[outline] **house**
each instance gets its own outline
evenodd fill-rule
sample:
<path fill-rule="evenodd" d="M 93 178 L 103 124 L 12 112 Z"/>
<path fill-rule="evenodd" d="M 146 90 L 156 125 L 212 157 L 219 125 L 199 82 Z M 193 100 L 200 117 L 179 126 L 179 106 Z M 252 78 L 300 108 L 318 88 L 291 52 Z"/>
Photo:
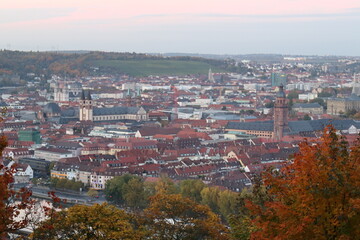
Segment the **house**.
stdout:
<path fill-rule="evenodd" d="M 45 159 L 33 158 L 27 157 L 25 158 L 21 158 L 18 160 L 20 164 L 26 164 L 30 165 L 34 172 L 34 177 L 40 178 L 45 177 L 45 178 L 48 177 L 50 168 L 50 161 L 46 161 Z"/>
<path fill-rule="evenodd" d="M 14 167 L 16 171 L 15 170 L 14 177 L 14 183 L 27 183 L 34 177 L 33 170 L 30 165 L 27 164 L 15 163 L 15 161 L 11 160 L 5 160 L 3 163 L 4 166 L 8 168 Z"/>

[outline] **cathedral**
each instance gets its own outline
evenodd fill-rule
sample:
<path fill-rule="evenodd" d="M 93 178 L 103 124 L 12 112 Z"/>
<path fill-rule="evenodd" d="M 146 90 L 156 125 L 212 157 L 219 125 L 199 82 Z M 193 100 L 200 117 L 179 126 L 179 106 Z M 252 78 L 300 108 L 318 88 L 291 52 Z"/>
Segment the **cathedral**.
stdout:
<path fill-rule="evenodd" d="M 82 90 L 82 86 L 80 83 L 76 82 L 71 82 L 63 81 L 57 80 L 59 81 L 53 81 L 50 85 L 54 92 L 54 101 L 57 102 L 62 102 L 75 101 L 79 100 Z"/>
<path fill-rule="evenodd" d="M 109 108 L 99 108 L 95 107 L 95 103 L 91 96 L 90 91 L 82 91 L 81 96 L 79 102 L 79 117 L 80 121 L 110 121 L 123 120 L 144 121 L 148 121 L 148 114 L 145 109 L 139 106 L 138 107 L 124 106 L 115 107 Z"/>

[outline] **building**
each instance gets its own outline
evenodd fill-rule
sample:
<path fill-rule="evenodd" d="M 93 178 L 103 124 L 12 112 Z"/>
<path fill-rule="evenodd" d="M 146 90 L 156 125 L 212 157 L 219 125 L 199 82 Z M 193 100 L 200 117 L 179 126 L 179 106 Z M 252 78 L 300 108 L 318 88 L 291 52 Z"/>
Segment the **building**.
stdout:
<path fill-rule="evenodd" d="M 310 114 L 323 114 L 323 108 L 320 104 L 316 103 L 297 103 L 292 106 L 292 110 L 296 112 Z"/>
<path fill-rule="evenodd" d="M 79 99 L 82 91 L 82 86 L 81 84 L 76 82 L 74 83 L 70 83 L 63 81 L 59 81 L 55 83 L 50 84 L 52 85 L 51 86 L 54 90 L 54 101 L 57 102 L 62 102 L 75 101 Z"/>
<path fill-rule="evenodd" d="M 26 129 L 24 130 L 20 130 L 18 133 L 18 140 L 21 141 L 27 141 L 34 142 L 36 144 L 40 144 L 41 142 L 40 132 L 38 130 L 34 129 Z"/>
<path fill-rule="evenodd" d="M 30 165 L 26 164 L 19 163 L 15 163 L 15 161 L 11 160 L 7 160 L 3 162 L 4 166 L 8 168 L 12 167 L 14 165 L 16 171 L 15 172 L 13 175 L 14 177 L 14 183 L 26 183 L 34 177 L 33 172 L 33 170 Z"/>
<path fill-rule="evenodd" d="M 59 159 L 73 157 L 73 154 L 69 151 L 62 149 L 45 147 L 41 147 L 43 148 L 36 149 L 34 153 L 34 157 L 37 158 L 41 158 L 51 162 L 55 162 L 59 160 Z"/>
<path fill-rule="evenodd" d="M 114 121 L 125 120 L 144 121 L 148 121 L 148 115 L 145 109 L 141 107 L 136 107 L 124 106 L 108 108 L 96 108 L 94 105 L 94 101 L 92 100 L 90 92 L 88 90 L 87 92 L 83 91 L 80 100 L 80 106 L 79 115 L 80 121 Z"/>
<path fill-rule="evenodd" d="M 360 97 L 359 97 L 352 95 L 351 97 L 347 98 L 336 98 L 328 99 L 327 102 L 327 114 L 336 115 L 340 115 L 352 110 L 359 111 L 360 109 Z"/>
<path fill-rule="evenodd" d="M 208 81 L 214 83 L 212 82 L 216 82 L 215 81 L 211 68 L 210 67 L 208 74 Z"/>
<path fill-rule="evenodd" d="M 37 118 L 40 120 L 47 120 L 52 118 L 56 118 L 61 116 L 61 109 L 58 104 L 57 104 L 53 102 L 46 104 L 37 114 Z"/>
<path fill-rule="evenodd" d="M 354 78 L 352 92 L 353 95 L 358 96 L 360 95 L 360 83 L 358 78 L 357 80 L 357 74 L 354 74 Z"/>
<path fill-rule="evenodd" d="M 360 130 L 360 122 L 354 120 L 344 119 L 337 120 L 333 119 L 317 119 L 319 120 L 303 121 L 292 121 L 288 122 L 288 126 L 283 133 L 285 136 L 288 135 L 312 136 L 315 134 L 313 133 L 321 132 L 327 125 L 331 125 L 341 133 L 352 134 L 358 134 Z M 225 128 L 226 131 L 239 135 L 253 135 L 258 137 L 269 138 L 274 138 L 274 121 L 256 121 L 252 122 L 229 122 Z"/>
<path fill-rule="evenodd" d="M 288 125 L 288 107 L 286 99 L 286 95 L 283 88 L 283 85 L 280 85 L 279 90 L 276 96 L 275 104 L 274 109 L 274 128 L 273 133 L 274 131 L 273 137 L 274 139 L 279 140 L 284 136 L 284 132 L 286 129 Z"/>
<path fill-rule="evenodd" d="M 274 87 L 278 86 L 283 85 L 285 86 L 287 83 L 287 75 L 283 73 L 271 73 L 271 86 Z"/>
<path fill-rule="evenodd" d="M 19 159 L 19 163 L 23 164 L 27 164 L 30 165 L 34 172 L 34 177 L 40 178 L 44 177 L 48 177 L 50 169 L 50 161 L 46 161 L 45 159 L 35 158 L 31 158 L 25 157 L 27 158 L 23 158 Z"/>

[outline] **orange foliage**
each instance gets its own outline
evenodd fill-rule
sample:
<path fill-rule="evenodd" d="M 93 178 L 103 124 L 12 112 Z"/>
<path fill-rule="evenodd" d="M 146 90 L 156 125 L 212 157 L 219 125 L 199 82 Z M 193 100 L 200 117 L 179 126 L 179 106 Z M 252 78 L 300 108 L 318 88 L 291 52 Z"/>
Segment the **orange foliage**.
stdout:
<path fill-rule="evenodd" d="M 293 163 L 286 166 L 279 172 L 267 171 L 263 177 L 263 182 L 271 199 L 261 206 L 247 201 L 247 206 L 250 210 L 253 217 L 253 225 L 254 229 L 250 239 L 353 239 L 360 236 L 360 145 L 359 141 L 350 149 L 342 137 L 337 135 L 335 129 L 330 126 L 325 129 L 320 143 L 303 142 L 300 146 L 300 152 L 293 158 Z"/>

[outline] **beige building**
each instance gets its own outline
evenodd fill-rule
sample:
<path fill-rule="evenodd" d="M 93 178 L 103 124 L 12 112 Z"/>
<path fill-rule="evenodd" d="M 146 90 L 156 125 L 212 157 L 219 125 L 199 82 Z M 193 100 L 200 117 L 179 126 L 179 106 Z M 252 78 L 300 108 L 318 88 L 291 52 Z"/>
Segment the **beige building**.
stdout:
<path fill-rule="evenodd" d="M 348 111 L 354 110 L 359 111 L 360 109 L 360 98 L 356 97 L 352 97 L 348 98 L 342 98 L 328 99 L 327 102 L 327 114 L 336 115 L 338 115 L 346 113 Z"/>

